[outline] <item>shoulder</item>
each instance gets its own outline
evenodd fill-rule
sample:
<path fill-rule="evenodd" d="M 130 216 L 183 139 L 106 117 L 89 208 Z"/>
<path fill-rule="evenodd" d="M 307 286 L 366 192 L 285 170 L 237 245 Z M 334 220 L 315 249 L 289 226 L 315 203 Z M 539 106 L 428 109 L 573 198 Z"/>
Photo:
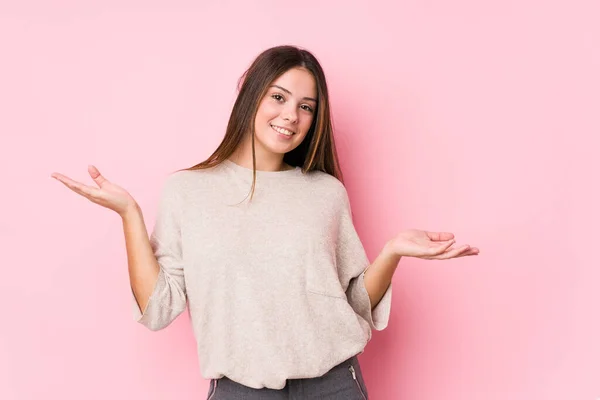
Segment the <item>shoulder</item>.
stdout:
<path fill-rule="evenodd" d="M 195 171 L 183 170 L 168 173 L 163 181 L 163 188 L 166 190 L 182 190 L 191 183 L 194 177 L 196 176 Z"/>
<path fill-rule="evenodd" d="M 332 175 L 321 171 L 312 171 L 308 174 L 308 178 L 310 181 L 311 187 L 321 195 L 333 202 L 336 203 L 344 204 L 348 202 L 348 194 L 346 188 L 342 182 Z"/>
<path fill-rule="evenodd" d="M 185 197 L 190 192 L 198 190 L 205 186 L 208 178 L 215 173 L 211 169 L 200 169 L 196 170 L 179 170 L 168 173 L 163 177 L 162 186 L 162 190 L 163 195 Z"/>

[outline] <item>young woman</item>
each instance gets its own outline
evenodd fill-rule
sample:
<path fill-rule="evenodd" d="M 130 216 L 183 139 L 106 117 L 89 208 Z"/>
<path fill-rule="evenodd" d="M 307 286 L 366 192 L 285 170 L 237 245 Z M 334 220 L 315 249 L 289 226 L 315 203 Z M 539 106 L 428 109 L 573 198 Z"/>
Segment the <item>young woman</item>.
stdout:
<path fill-rule="evenodd" d="M 478 249 L 467 246 L 453 247 L 455 237 L 450 233 L 405 230 L 387 242 L 372 265 L 353 226 L 351 208 L 338 162 L 330 117 L 328 92 L 324 73 L 316 58 L 308 51 L 292 46 L 277 46 L 261 53 L 242 77 L 237 98 L 222 142 L 208 160 L 170 175 L 162 188 L 157 217 L 152 234 L 148 237 L 141 210 L 129 192 L 104 178 L 93 165 L 88 170 L 98 187 L 87 186 L 54 172 L 52 176 L 80 195 L 117 212 L 123 219 L 135 320 L 155 331 L 168 326 L 187 306 L 195 334 L 202 375 L 211 381 L 208 398 L 213 399 L 321 399 L 366 400 L 368 396 L 357 357 L 371 338 L 371 329 L 381 330 L 387 327 L 391 303 L 391 279 L 402 255 L 438 260 L 478 254 Z"/>

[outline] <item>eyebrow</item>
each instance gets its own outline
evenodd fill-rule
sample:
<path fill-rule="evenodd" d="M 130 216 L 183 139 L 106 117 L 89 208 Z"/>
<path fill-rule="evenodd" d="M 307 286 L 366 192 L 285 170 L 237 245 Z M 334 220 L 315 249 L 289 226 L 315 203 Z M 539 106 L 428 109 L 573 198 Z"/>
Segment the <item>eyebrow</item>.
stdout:
<path fill-rule="evenodd" d="M 278 85 L 271 85 L 271 87 L 276 87 L 289 94 L 292 95 L 292 93 L 288 90 Z M 314 101 L 316 104 L 317 100 L 316 99 L 309 97 L 303 97 L 303 100 L 307 100 Z"/>

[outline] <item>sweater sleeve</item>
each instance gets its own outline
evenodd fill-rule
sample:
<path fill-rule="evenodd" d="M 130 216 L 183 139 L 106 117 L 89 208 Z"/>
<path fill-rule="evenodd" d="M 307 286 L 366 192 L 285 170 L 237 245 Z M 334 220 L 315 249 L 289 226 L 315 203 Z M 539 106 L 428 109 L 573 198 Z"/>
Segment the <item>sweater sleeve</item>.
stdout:
<path fill-rule="evenodd" d="M 371 328 L 380 331 L 387 327 L 391 310 L 392 290 L 392 284 L 390 284 L 377 306 L 371 311 L 371 304 L 364 280 L 365 271 L 370 267 L 370 262 L 352 221 L 352 212 L 347 192 L 344 187 L 342 197 L 342 207 L 339 221 L 338 240 L 336 254 L 338 268 L 343 285 L 347 285 L 346 294 L 349 303 L 357 314 L 367 322 Z"/>
<path fill-rule="evenodd" d="M 175 318 L 185 310 L 187 300 L 185 284 L 180 226 L 182 206 L 178 172 L 166 178 L 161 191 L 154 227 L 150 237 L 151 247 L 160 267 L 158 278 L 146 307 L 142 313 L 131 288 L 131 294 L 133 298 L 133 316 L 135 320 L 153 331 L 162 329 L 169 325 Z"/>

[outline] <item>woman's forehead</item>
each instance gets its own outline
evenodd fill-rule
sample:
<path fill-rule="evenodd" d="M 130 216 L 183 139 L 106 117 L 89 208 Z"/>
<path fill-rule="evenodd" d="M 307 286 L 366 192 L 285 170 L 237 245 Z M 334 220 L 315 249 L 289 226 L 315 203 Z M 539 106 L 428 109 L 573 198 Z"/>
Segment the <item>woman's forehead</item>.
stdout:
<path fill-rule="evenodd" d="M 316 99 L 317 91 L 316 82 L 312 74 L 308 70 L 301 68 L 292 68 L 274 80 L 271 85 L 283 90 L 296 97 L 302 98 L 305 97 Z"/>

